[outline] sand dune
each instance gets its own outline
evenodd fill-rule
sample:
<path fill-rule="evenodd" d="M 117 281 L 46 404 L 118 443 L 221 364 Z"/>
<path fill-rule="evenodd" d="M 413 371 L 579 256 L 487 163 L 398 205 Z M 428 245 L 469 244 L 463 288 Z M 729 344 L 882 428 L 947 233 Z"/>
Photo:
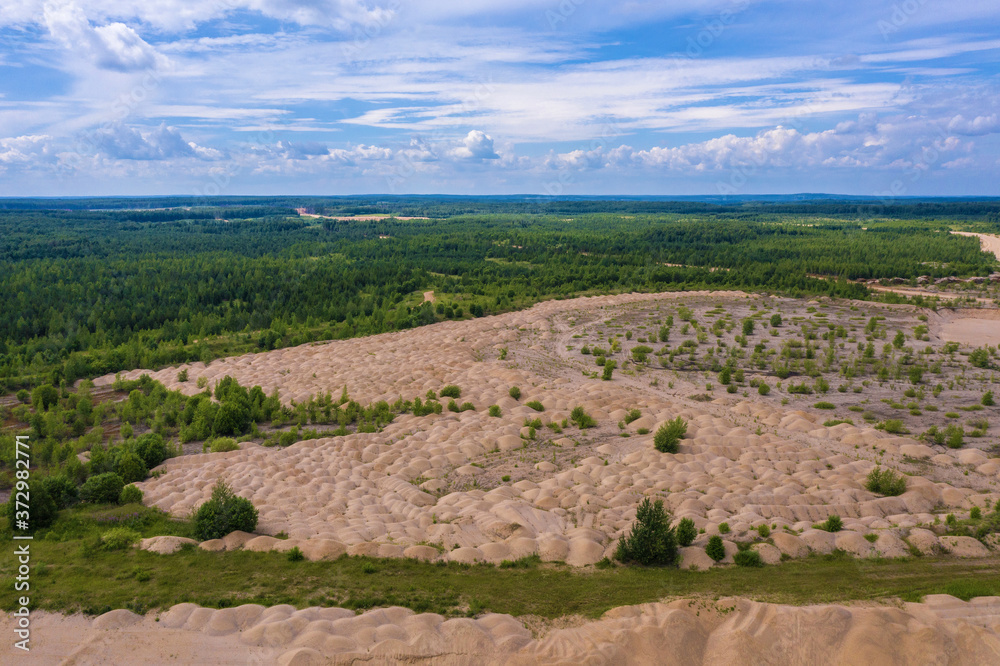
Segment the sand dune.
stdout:
<path fill-rule="evenodd" d="M 597 620 L 536 637 L 512 616 L 491 614 L 474 619 L 446 619 L 436 614 L 416 614 L 404 608 L 379 609 L 358 615 L 345 609 L 246 606 L 217 610 L 182 603 L 159 615 L 138 616 L 126 610 L 113 611 L 92 620 L 37 612 L 33 622 L 35 640 L 32 658 L 39 663 L 94 664 L 117 663 L 182 663 L 225 664 L 272 663 L 287 665 L 372 663 L 527 665 L 531 664 L 698 665 L 764 663 L 775 666 L 809 664 L 939 664 L 980 666 L 1000 661 L 1000 597 L 979 598 L 969 603 L 939 594 L 920 604 L 907 603 L 896 606 L 851 606 L 829 605 L 796 607 L 757 603 L 743 599 L 685 600 L 613 609 Z M 14 658 L 9 640 L 0 647 L 0 659 L 7 663 Z M 11 620 L 4 618 L 0 631 L 11 634 Z"/>

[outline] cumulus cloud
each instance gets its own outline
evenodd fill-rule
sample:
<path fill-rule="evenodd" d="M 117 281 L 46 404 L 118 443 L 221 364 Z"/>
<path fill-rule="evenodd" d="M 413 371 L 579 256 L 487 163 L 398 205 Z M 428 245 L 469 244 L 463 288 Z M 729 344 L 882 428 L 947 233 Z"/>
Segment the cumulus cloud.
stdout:
<path fill-rule="evenodd" d="M 73 2 L 48 2 L 43 10 L 44 22 L 51 35 L 73 52 L 82 52 L 101 68 L 125 72 L 156 68 L 166 62 L 165 58 L 139 36 L 131 27 L 119 22 L 114 22 L 103 26 L 93 27 L 80 7 Z"/>
<path fill-rule="evenodd" d="M 0 164 L 28 164 L 38 162 L 39 160 L 46 161 L 54 155 L 51 146 L 52 137 L 45 135 L 26 135 L 17 137 L 0 138 Z"/>
<path fill-rule="evenodd" d="M 986 116 L 978 116 L 970 120 L 966 119 L 960 114 L 951 119 L 948 126 L 949 131 L 962 135 L 973 136 L 980 136 L 988 134 L 1000 132 L 1000 119 L 996 113 Z"/>
<path fill-rule="evenodd" d="M 176 128 L 162 124 L 153 131 L 143 133 L 137 129 L 120 124 L 116 124 L 105 129 L 98 130 L 94 135 L 94 144 L 100 152 L 111 159 L 122 160 L 144 160 L 151 161 L 181 158 L 214 159 L 221 157 L 221 153 L 213 149 L 201 147 L 192 142 L 187 142 Z"/>
<path fill-rule="evenodd" d="M 468 160 L 495 160 L 500 158 L 494 148 L 494 141 L 491 136 L 479 130 L 471 130 L 463 140 L 463 145 L 449 151 L 449 155 L 457 159 Z"/>

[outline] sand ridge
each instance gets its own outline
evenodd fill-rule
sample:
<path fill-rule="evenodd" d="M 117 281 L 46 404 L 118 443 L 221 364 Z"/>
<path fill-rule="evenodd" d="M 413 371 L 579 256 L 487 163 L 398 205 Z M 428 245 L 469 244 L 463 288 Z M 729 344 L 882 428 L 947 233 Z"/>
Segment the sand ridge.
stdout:
<path fill-rule="evenodd" d="M 615 608 L 599 619 L 568 628 L 553 630 L 536 639 L 520 621 L 508 615 L 489 614 L 474 618 L 452 618 L 395 607 L 356 613 L 346 609 L 248 605 L 217 610 L 181 603 L 158 615 L 138 616 L 127 610 L 115 610 L 93 619 L 44 613 L 34 613 L 33 658 L 43 663 L 87 664 L 119 663 L 127 652 L 129 662 L 240 664 L 269 663 L 288 665 L 372 663 L 529 665 L 534 664 L 612 664 L 629 665 L 749 663 L 786 664 L 906 664 L 929 663 L 978 666 L 1000 660 L 1000 597 L 984 597 L 967 602 L 945 595 L 932 595 L 923 603 L 904 603 L 897 606 L 825 605 L 798 607 L 753 602 L 745 599 L 685 600 Z M 0 660 L 13 659 L 9 641 L 0 646 Z M 6 615 L 0 623 L 9 634 L 12 622 Z"/>

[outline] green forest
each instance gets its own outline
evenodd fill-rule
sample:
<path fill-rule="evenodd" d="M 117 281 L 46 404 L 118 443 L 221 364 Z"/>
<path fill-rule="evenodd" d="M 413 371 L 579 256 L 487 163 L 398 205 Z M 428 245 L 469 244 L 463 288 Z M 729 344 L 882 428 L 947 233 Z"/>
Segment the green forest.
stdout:
<path fill-rule="evenodd" d="M 47 384 L 57 385 L 138 367 L 156 367 L 320 340 L 354 337 L 523 308 L 542 300 L 594 293 L 732 288 L 862 298 L 873 296 L 857 279 L 987 275 L 996 268 L 995 258 L 980 251 L 978 240 L 949 234 L 949 229 L 1000 230 L 1000 203 L 924 202 L 878 207 L 879 217 L 862 214 L 863 203 L 830 201 L 721 204 L 690 202 L 405 197 L 388 200 L 242 197 L 209 201 L 176 199 L 6 200 L 0 203 L 0 289 L 5 296 L 0 328 L 0 393 Z M 376 220 L 344 220 L 298 215 L 297 207 L 323 215 L 388 215 Z M 436 291 L 436 305 L 422 303 L 426 290 Z"/>

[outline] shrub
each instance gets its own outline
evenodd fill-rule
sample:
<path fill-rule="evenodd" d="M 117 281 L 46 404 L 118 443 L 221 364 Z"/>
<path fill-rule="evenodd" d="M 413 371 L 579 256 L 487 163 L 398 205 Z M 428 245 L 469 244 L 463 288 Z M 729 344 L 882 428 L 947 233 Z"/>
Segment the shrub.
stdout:
<path fill-rule="evenodd" d="M 985 392 L 980 403 L 984 406 L 995 406 L 994 394 L 992 390 Z"/>
<path fill-rule="evenodd" d="M 298 546 L 295 546 L 288 551 L 287 556 L 288 561 L 292 562 L 296 562 L 304 560 L 305 558 L 304 554 Z"/>
<path fill-rule="evenodd" d="M 515 400 L 520 400 L 521 396 L 521 390 L 516 386 L 509 388 L 509 396 Z"/>
<path fill-rule="evenodd" d="M 596 426 L 596 421 L 588 414 L 584 410 L 581 406 L 577 406 L 571 411 L 570 420 L 576 424 L 580 429 L 584 429 Z"/>
<path fill-rule="evenodd" d="M 835 409 L 835 405 L 829 402 L 822 401 L 824 402 L 819 402 L 814 404 L 814 408 L 824 410 L 831 410 Z"/>
<path fill-rule="evenodd" d="M 58 506 L 46 489 L 46 484 L 40 479 L 29 479 L 27 491 L 28 497 L 27 505 L 28 517 L 28 529 L 17 529 L 16 532 L 25 533 L 48 527 L 55 521 L 58 513 Z M 16 502 L 18 492 L 15 486 L 8 502 L 3 507 L 9 524 L 13 529 L 16 525 L 17 513 L 24 510 L 18 507 Z M 24 519 L 22 514 L 19 519 Z"/>
<path fill-rule="evenodd" d="M 58 475 L 46 477 L 41 479 L 41 483 L 44 488 L 54 503 L 57 509 L 62 509 L 72 505 L 79 501 L 79 492 L 75 483 L 62 473 Z"/>
<path fill-rule="evenodd" d="M 919 367 L 915 366 L 909 369 L 908 374 L 910 382 L 915 385 L 920 383 L 922 381 L 923 373 L 923 369 Z"/>
<path fill-rule="evenodd" d="M 124 480 L 118 473 L 108 472 L 90 477 L 83 485 L 80 490 L 80 498 L 83 502 L 96 503 L 117 503 L 125 484 Z"/>
<path fill-rule="evenodd" d="M 771 532 L 770 528 L 767 524 L 762 524 L 756 528 L 760 537 L 761 538 L 765 539 L 769 537 Z"/>
<path fill-rule="evenodd" d="M 678 524 L 676 528 L 676 536 L 679 546 L 684 547 L 690 546 L 696 537 L 698 532 L 692 519 L 688 518 L 683 518 Z"/>
<path fill-rule="evenodd" d="M 226 483 L 220 480 L 213 489 L 211 498 L 199 507 L 195 515 L 195 530 L 199 539 L 204 540 L 220 538 L 236 530 L 251 532 L 257 527 L 258 511 L 249 500 L 235 495 Z"/>
<path fill-rule="evenodd" d="M 713 535 L 709 540 L 705 550 L 707 555 L 716 562 L 721 561 L 725 556 L 725 548 L 721 537 L 717 535 Z"/>
<path fill-rule="evenodd" d="M 124 504 L 142 503 L 143 499 L 143 492 L 133 484 L 129 484 L 123 488 L 119 497 L 119 504 L 126 505 Z"/>
<path fill-rule="evenodd" d="M 101 535 L 101 546 L 106 550 L 124 550 L 140 540 L 141 536 L 140 533 L 127 527 L 115 527 Z"/>
<path fill-rule="evenodd" d="M 877 465 L 869 474 L 866 481 L 866 488 L 871 492 L 887 496 L 896 496 L 900 495 L 906 491 L 907 483 L 905 477 L 890 469 L 882 469 Z"/>
<path fill-rule="evenodd" d="M 526 403 L 526 405 L 536 411 L 541 412 L 546 411 L 544 406 L 540 401 L 534 400 Z"/>
<path fill-rule="evenodd" d="M 640 410 L 636 408 L 629 410 L 623 420 L 626 424 L 630 424 L 634 421 L 640 418 L 642 414 Z"/>
<path fill-rule="evenodd" d="M 674 419 L 661 426 L 656 432 L 654 436 L 654 446 L 658 451 L 666 453 L 677 453 L 679 442 L 687 430 L 687 423 L 679 416 Z"/>
<path fill-rule="evenodd" d="M 604 364 L 602 375 L 602 381 L 611 381 L 613 372 L 617 365 L 616 361 L 612 360 L 606 360 Z"/>
<path fill-rule="evenodd" d="M 902 421 L 898 419 L 888 419 L 881 424 L 882 428 L 885 432 L 893 434 L 901 434 L 906 432 Z"/>
<path fill-rule="evenodd" d="M 753 334 L 754 330 L 754 321 L 750 318 L 743 320 L 742 327 L 742 331 L 744 336 L 748 336 Z"/>
<path fill-rule="evenodd" d="M 759 395 L 764 396 L 768 395 L 770 392 L 770 386 L 765 382 L 761 382 L 758 386 L 758 391 Z"/>
<path fill-rule="evenodd" d="M 501 408 L 497 405 L 491 405 L 488 410 L 489 416 L 494 417 L 500 417 L 502 413 Z"/>
<path fill-rule="evenodd" d="M 50 384 L 45 384 L 34 389 L 31 395 L 32 403 L 38 411 L 46 411 L 54 405 L 58 403 L 59 397 L 59 390 Z"/>
<path fill-rule="evenodd" d="M 746 567 L 753 567 L 758 568 L 764 566 L 764 563 L 760 555 L 756 550 L 746 550 L 738 551 L 734 556 L 734 561 L 736 565 Z"/>
<path fill-rule="evenodd" d="M 460 412 L 461 410 L 459 406 L 454 399 L 449 400 L 447 407 L 449 411 L 454 412 Z"/>
<path fill-rule="evenodd" d="M 962 447 L 964 443 L 964 431 L 962 427 L 954 424 L 951 424 L 945 428 L 945 443 L 948 448 L 958 449 Z"/>
<path fill-rule="evenodd" d="M 461 396 L 461 390 L 458 386 L 454 385 L 448 385 L 443 388 L 439 391 L 440 396 L 444 397 L 448 397 L 456 399 Z"/>
<path fill-rule="evenodd" d="M 670 516 L 664 509 L 662 500 L 652 501 L 645 497 L 637 509 L 636 520 L 629 534 L 621 536 L 614 558 L 624 563 L 633 562 L 646 566 L 657 565 L 675 565 L 677 561 L 677 540 L 674 530 L 670 526 Z"/>
<path fill-rule="evenodd" d="M 238 403 L 233 401 L 226 401 L 221 404 L 216 414 L 213 426 L 213 430 L 216 434 L 223 435 L 239 435 L 245 433 L 248 429 L 251 421 L 249 409 Z"/>
<path fill-rule="evenodd" d="M 167 457 L 167 448 L 162 436 L 155 433 L 147 433 L 137 438 L 132 446 L 133 451 L 142 459 L 148 469 L 152 469 L 162 463 Z"/>
<path fill-rule="evenodd" d="M 987 368 L 991 367 L 989 351 L 985 348 L 978 348 L 969 355 L 969 361 L 972 366 L 979 368 Z"/>
<path fill-rule="evenodd" d="M 770 325 L 773 327 L 780 327 L 782 324 L 782 320 L 781 315 L 776 313 L 771 316 L 770 321 Z"/>
<path fill-rule="evenodd" d="M 817 528 L 831 533 L 840 531 L 843 527 L 842 520 L 840 516 L 836 514 L 833 514 L 823 523 L 816 526 Z"/>
<path fill-rule="evenodd" d="M 118 456 L 114 469 L 126 484 L 144 480 L 148 475 L 148 470 L 143 460 L 137 455 L 131 451 L 126 451 Z"/>
<path fill-rule="evenodd" d="M 980 507 L 974 505 L 970 511 L 970 519 L 975 520 L 979 520 L 982 516 Z"/>
<path fill-rule="evenodd" d="M 233 438 L 216 438 L 211 442 L 210 451 L 213 453 L 234 451 L 240 449 L 238 444 Z"/>
<path fill-rule="evenodd" d="M 186 368 L 178 373 L 177 378 L 178 382 L 187 382 L 189 378 L 188 371 Z"/>
<path fill-rule="evenodd" d="M 726 534 L 730 533 L 731 529 L 728 522 L 721 522 L 718 527 L 720 534 Z"/>

